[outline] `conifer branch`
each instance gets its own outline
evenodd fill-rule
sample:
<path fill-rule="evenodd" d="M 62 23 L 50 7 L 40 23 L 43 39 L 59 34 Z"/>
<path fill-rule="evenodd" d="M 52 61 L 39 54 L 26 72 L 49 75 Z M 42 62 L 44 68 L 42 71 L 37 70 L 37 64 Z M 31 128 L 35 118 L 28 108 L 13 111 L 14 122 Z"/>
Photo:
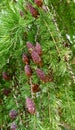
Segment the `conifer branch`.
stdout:
<path fill-rule="evenodd" d="M 71 115 L 73 122 L 74 120 L 74 115 L 72 113 L 71 105 L 69 100 L 69 96 L 66 88 L 65 89 L 65 94 L 67 101 L 69 110 L 70 110 Z"/>
<path fill-rule="evenodd" d="M 57 45 L 52 33 L 49 28 L 47 23 L 44 19 L 44 22 L 52 38 L 55 45 L 57 51 L 60 57 L 60 51 Z"/>
<path fill-rule="evenodd" d="M 66 62 L 67 68 L 70 74 L 72 79 L 73 79 L 74 85 L 75 83 L 75 76 L 73 72 L 71 67 L 70 66 L 68 62 Z"/>
<path fill-rule="evenodd" d="M 63 39 L 60 31 L 57 23 L 55 17 L 57 17 L 56 12 L 52 4 L 51 3 L 52 12 L 53 10 L 52 18 L 56 28 L 58 35 L 59 41 L 64 42 L 64 39 Z M 50 11 L 49 12 L 50 14 Z"/>
<path fill-rule="evenodd" d="M 1 9 L 0 10 L 0 57 L 0 74 L 1 73 L 6 71 L 7 75 L 11 74 L 11 79 L 9 80 L 3 78 L 1 74 L 0 75 L 0 83 L 1 95 L 0 100 L 4 101 L 0 105 L 1 110 L 3 110 L 1 115 L 0 124 L 0 130 L 8 129 L 12 129 L 10 125 L 11 125 L 11 121 L 15 122 L 17 125 L 21 127 L 17 129 L 23 129 L 34 130 L 38 129 L 43 130 L 50 130 L 48 129 L 59 130 L 64 129 L 71 130 L 75 128 L 74 115 L 75 113 L 74 88 L 72 87 L 75 83 L 75 75 L 73 69 L 71 65 L 72 52 L 72 48 L 70 48 L 70 44 L 68 41 L 69 47 L 66 43 L 66 32 L 73 37 L 75 28 L 74 30 L 73 28 L 75 24 L 74 22 L 74 15 L 73 2 L 66 2 L 49 0 L 45 1 L 41 0 L 27 0 L 26 1 L 22 0 L 18 0 L 17 3 L 10 1 L 9 3 L 1 0 L 0 5 Z M 37 42 L 40 42 L 42 46 L 42 55 L 38 54 L 43 61 L 43 65 L 33 62 L 34 54 L 32 59 L 31 52 L 26 48 L 26 44 L 29 40 L 30 44 L 31 42 L 34 49 L 30 49 L 31 51 L 35 49 L 35 52 L 38 52 L 36 48 Z M 36 75 L 36 68 L 39 68 L 43 70 L 43 72 L 47 73 L 49 78 L 53 79 L 45 83 L 43 83 L 40 78 Z M 15 119 L 9 118 L 9 112 L 8 110 L 12 109 L 14 105 L 17 110 L 17 115 Z M 23 70 L 24 66 L 30 66 L 33 70 L 33 75 L 31 71 L 29 76 L 25 75 Z M 28 60 L 22 63 L 22 53 L 26 53 Z M 26 99 L 30 96 L 31 103 L 28 102 L 28 106 L 27 108 L 25 97 Z M 26 6 L 29 2 L 31 4 L 28 11 Z M 10 93 L 4 91 L 6 88 L 11 89 Z M 40 8 L 40 2 L 43 2 Z M 39 79 L 39 83 L 35 84 Z M 38 15 L 37 18 L 34 16 Z M 59 8 L 57 7 L 59 3 Z M 71 15 L 70 13 L 69 9 L 71 11 Z M 71 17 L 69 17 L 69 13 Z M 33 107 L 33 103 L 35 104 Z M 37 53 L 32 53 L 35 54 Z M 3 118 L 2 116 L 3 113 Z"/>
<path fill-rule="evenodd" d="M 13 88 L 13 94 L 14 100 L 16 104 L 18 110 L 20 122 L 21 125 L 23 125 L 23 121 L 21 117 L 21 114 L 19 108 L 19 103 L 18 103 L 16 95 L 14 93 L 15 93 L 15 89 Z"/>
<path fill-rule="evenodd" d="M 60 32 L 56 21 L 55 18 L 57 16 L 54 8 L 52 4 L 51 5 L 53 13 L 52 18 L 54 23 L 57 30 L 58 36 L 59 34 L 59 39 L 63 40 L 60 42 L 64 42 L 64 40 L 62 36 L 61 37 L 61 32 Z M 75 76 L 68 62 L 66 62 L 67 68 L 73 80 L 73 81 L 75 85 Z"/>
<path fill-rule="evenodd" d="M 35 37 L 35 42 L 36 44 L 38 37 L 39 33 L 40 29 L 39 31 L 39 25 L 37 25 L 37 31 Z"/>
<path fill-rule="evenodd" d="M 17 94 L 16 96 L 15 92 L 17 90 L 18 93 L 18 90 L 20 94 L 19 88 L 18 85 L 19 87 L 19 84 L 15 74 L 14 75 L 14 83 L 13 92 L 13 96 L 16 106 L 18 110 L 19 116 L 20 124 L 23 125 L 23 121 L 21 115 L 22 117 L 22 114 L 24 113 L 20 112 L 19 107 L 19 103 L 17 99 Z M 21 95 L 19 94 L 18 94 L 19 97 Z M 16 89 L 15 91 L 15 88 L 18 88 Z"/>

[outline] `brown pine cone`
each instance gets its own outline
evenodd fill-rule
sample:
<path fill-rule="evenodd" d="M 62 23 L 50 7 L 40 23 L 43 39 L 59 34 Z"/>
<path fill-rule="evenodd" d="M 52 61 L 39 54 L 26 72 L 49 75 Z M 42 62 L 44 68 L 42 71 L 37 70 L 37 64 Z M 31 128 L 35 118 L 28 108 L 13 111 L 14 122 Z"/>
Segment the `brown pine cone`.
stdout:
<path fill-rule="evenodd" d="M 39 85 L 39 84 L 34 84 L 30 87 L 32 87 L 32 92 L 34 93 L 36 93 L 42 90 L 40 88 Z"/>
<path fill-rule="evenodd" d="M 22 59 L 23 63 L 28 64 L 29 64 L 29 60 L 28 56 L 24 53 L 22 56 Z"/>
<path fill-rule="evenodd" d="M 3 93 L 5 96 L 9 96 L 10 92 L 11 94 L 11 89 L 9 88 L 5 88 L 3 89 Z"/>
<path fill-rule="evenodd" d="M 34 18 L 38 18 L 39 13 L 38 12 L 32 5 L 33 4 L 28 3 L 27 7 L 30 12 Z"/>
<path fill-rule="evenodd" d="M 34 0 L 34 2 L 38 7 L 42 7 L 43 3 L 43 0 Z"/>
<path fill-rule="evenodd" d="M 2 75 L 3 79 L 7 81 L 11 80 L 11 76 L 6 72 L 3 72 Z"/>

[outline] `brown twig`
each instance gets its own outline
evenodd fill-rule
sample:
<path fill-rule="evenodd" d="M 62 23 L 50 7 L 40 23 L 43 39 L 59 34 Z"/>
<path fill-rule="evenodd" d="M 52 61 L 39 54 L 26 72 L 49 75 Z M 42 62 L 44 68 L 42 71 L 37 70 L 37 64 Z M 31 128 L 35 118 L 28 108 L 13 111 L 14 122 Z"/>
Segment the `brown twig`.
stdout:
<path fill-rule="evenodd" d="M 31 94 L 33 100 L 35 97 L 34 92 L 33 94 L 32 87 L 33 83 L 32 82 L 32 78 L 30 76 L 30 82 Z"/>

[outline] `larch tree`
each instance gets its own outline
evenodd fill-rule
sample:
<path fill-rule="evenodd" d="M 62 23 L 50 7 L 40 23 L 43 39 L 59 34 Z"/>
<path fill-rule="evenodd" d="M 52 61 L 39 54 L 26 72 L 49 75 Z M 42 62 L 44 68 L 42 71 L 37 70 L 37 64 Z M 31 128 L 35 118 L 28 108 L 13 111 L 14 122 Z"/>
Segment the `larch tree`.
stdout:
<path fill-rule="evenodd" d="M 75 71 L 75 16 L 74 12 L 75 6 L 75 1 L 66 0 L 62 1 L 62 0 L 58 1 L 52 0 L 9 0 L 1 0 L 0 3 L 0 129 L 3 130 L 75 130 Z"/>

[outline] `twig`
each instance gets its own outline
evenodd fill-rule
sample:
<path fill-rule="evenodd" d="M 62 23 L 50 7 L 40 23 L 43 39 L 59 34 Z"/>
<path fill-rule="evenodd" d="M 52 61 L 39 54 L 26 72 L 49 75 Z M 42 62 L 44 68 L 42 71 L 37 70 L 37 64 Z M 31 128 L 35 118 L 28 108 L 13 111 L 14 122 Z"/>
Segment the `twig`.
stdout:
<path fill-rule="evenodd" d="M 30 82 L 31 94 L 33 100 L 35 98 L 34 94 L 32 90 L 32 84 L 33 86 L 32 79 L 30 76 Z"/>
<path fill-rule="evenodd" d="M 13 90 L 13 94 L 14 100 L 18 109 L 19 117 L 21 126 L 23 123 L 23 119 L 22 121 L 21 113 L 19 109 L 19 104 L 17 100 L 17 97 L 15 93 L 15 88 L 17 88 L 17 92 L 18 90 L 20 94 L 20 92 L 18 88 L 19 84 L 17 79 L 15 74 L 14 76 L 14 83 Z"/>
<path fill-rule="evenodd" d="M 71 67 L 70 66 L 68 62 L 66 62 L 67 69 L 68 69 L 71 76 L 73 80 L 73 81 L 75 85 L 75 76 L 73 72 Z"/>
<path fill-rule="evenodd" d="M 38 38 L 39 32 L 39 25 L 37 25 L 37 31 L 35 37 L 35 43 L 36 43 Z"/>
<path fill-rule="evenodd" d="M 15 91 L 13 87 L 13 95 L 17 108 L 20 108 L 19 107 L 19 103 L 18 103 L 16 95 L 15 96 L 14 92 Z M 22 126 L 23 122 L 21 116 L 19 114 L 20 123 Z M 18 109 L 18 113 L 21 114 L 19 109 Z"/>

